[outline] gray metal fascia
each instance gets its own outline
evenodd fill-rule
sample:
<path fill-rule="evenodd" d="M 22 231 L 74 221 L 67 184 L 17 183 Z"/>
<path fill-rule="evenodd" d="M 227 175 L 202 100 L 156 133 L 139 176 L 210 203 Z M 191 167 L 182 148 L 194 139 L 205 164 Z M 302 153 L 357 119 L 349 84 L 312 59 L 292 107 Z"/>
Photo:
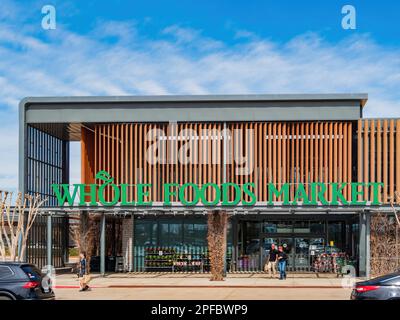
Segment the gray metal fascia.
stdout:
<path fill-rule="evenodd" d="M 89 123 L 104 122 L 156 122 L 179 121 L 289 121 L 358 120 L 360 116 L 360 109 L 355 101 L 346 101 L 346 105 L 336 102 L 324 101 L 318 102 L 311 101 L 307 102 L 267 102 L 263 103 L 257 102 L 220 102 L 208 103 L 202 102 L 178 104 L 171 103 L 161 106 L 157 103 L 141 104 L 104 104 L 100 105 L 90 104 L 82 104 L 66 105 L 62 108 L 50 105 L 38 105 L 34 108 L 27 108 L 26 113 L 26 123 L 80 123 L 85 122 Z"/>
<path fill-rule="evenodd" d="M 226 102 L 237 101 L 330 101 L 352 100 L 361 102 L 362 106 L 368 99 L 368 93 L 348 93 L 344 94 L 336 93 L 327 93 L 325 94 L 252 94 L 218 95 L 160 95 L 138 96 L 75 96 L 53 97 L 26 97 L 20 102 L 26 105 L 34 103 L 49 103 L 47 104 L 60 103 L 91 103 L 114 102 L 199 102 L 228 101 Z"/>

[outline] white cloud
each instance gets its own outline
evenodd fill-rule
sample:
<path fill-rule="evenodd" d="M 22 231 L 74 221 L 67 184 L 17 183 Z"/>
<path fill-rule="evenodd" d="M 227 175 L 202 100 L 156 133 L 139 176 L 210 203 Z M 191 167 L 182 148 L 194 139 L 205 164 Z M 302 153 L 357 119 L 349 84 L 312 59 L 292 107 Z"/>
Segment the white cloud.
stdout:
<path fill-rule="evenodd" d="M 178 25 L 174 25 L 167 27 L 162 30 L 162 34 L 167 35 L 171 35 L 174 39 L 176 44 L 180 45 L 184 45 L 185 48 L 190 48 L 195 47 L 199 52 L 216 49 L 220 49 L 223 47 L 223 43 L 214 39 L 202 36 L 201 30 L 197 30 L 190 28 L 185 28 Z"/>
<path fill-rule="evenodd" d="M 400 49 L 379 46 L 368 35 L 350 37 L 338 43 L 330 43 L 312 33 L 299 36 L 286 43 L 275 43 L 257 36 L 248 31 L 241 31 L 231 36 L 240 40 L 234 46 L 202 35 L 201 31 L 189 29 L 174 25 L 161 30 L 158 38 L 145 38 L 133 22 L 100 21 L 88 35 L 79 35 L 58 24 L 56 30 L 47 31 L 37 30 L 35 26 L 25 25 L 19 29 L 8 23 L 7 18 L 17 19 L 11 10 L 7 10 L 0 17 L 0 110 L 6 123 L 0 127 L 0 187 L 15 188 L 17 180 L 17 102 L 25 96 L 60 95 L 197 94 L 282 93 L 367 92 L 370 98 L 365 110 L 365 116 L 388 117 L 400 117 Z M 79 170 L 71 169 L 75 174 L 72 179 L 78 179 Z"/>

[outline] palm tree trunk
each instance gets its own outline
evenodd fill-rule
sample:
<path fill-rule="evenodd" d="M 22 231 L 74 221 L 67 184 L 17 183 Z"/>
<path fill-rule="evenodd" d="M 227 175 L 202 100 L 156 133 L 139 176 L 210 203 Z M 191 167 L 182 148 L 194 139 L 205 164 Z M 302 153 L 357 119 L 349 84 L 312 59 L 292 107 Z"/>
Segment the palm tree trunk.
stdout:
<path fill-rule="evenodd" d="M 228 214 L 224 211 L 211 211 L 208 216 L 208 241 L 209 255 L 211 271 L 211 281 L 224 281 L 225 257 L 227 244 L 226 242 L 227 230 Z"/>

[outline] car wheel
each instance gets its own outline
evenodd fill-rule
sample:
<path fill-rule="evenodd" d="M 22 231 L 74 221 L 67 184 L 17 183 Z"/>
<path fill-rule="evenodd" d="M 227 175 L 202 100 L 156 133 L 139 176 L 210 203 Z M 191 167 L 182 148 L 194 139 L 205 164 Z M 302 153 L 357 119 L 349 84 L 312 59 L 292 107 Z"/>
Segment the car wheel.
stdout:
<path fill-rule="evenodd" d="M 0 295 L 0 301 L 9 301 L 14 300 L 14 299 L 8 296 L 6 296 L 2 295 L 1 297 Z"/>

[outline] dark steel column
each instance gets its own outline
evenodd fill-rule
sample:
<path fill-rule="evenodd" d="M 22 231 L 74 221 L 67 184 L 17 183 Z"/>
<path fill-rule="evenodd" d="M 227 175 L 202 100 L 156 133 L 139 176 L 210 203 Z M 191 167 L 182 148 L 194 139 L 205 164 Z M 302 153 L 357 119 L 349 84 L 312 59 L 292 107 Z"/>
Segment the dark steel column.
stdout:
<path fill-rule="evenodd" d="M 368 231 L 367 226 L 368 218 L 367 220 L 367 215 L 364 211 L 360 213 L 359 232 L 359 276 L 363 277 L 367 276 L 367 233 Z"/>
<path fill-rule="evenodd" d="M 233 237 L 232 242 L 233 247 L 232 256 L 232 261 L 231 265 L 234 266 L 233 270 L 230 271 L 237 271 L 238 261 L 238 224 L 237 220 L 235 216 L 234 215 L 231 219 Z"/>
<path fill-rule="evenodd" d="M 52 265 L 52 217 L 50 212 L 47 216 L 47 264 L 48 266 Z"/>
<path fill-rule="evenodd" d="M 130 272 L 134 271 L 134 267 L 135 259 L 134 260 L 135 254 L 135 230 L 134 232 L 135 224 L 134 216 L 132 213 L 131 217 L 132 231 L 131 237 L 132 235 L 131 241 L 130 256 L 131 254 L 130 260 L 128 264 L 129 268 L 128 267 L 129 272 Z"/>
<path fill-rule="evenodd" d="M 227 177 L 226 167 L 227 165 L 227 146 L 228 142 L 227 131 L 227 126 L 225 121 L 223 124 L 223 183 L 226 183 Z M 227 264 L 226 260 L 227 256 L 228 244 L 225 249 L 224 260 L 224 268 L 223 273 L 224 277 L 226 277 L 227 271 Z M 227 237 L 227 224 L 225 227 L 225 237 Z M 226 238 L 226 242 L 227 244 L 227 240 Z M 230 221 L 226 222 L 229 223 L 229 222 Z"/>
<path fill-rule="evenodd" d="M 370 220 L 371 216 L 369 210 L 366 214 L 366 276 L 369 277 L 370 277 Z"/>
<path fill-rule="evenodd" d="M 103 213 L 101 217 L 100 230 L 100 272 L 103 277 L 105 274 L 105 235 L 106 217 L 104 213 Z"/>
<path fill-rule="evenodd" d="M 63 222 L 64 233 L 64 237 L 63 242 L 64 240 L 63 247 L 63 267 L 69 260 L 69 218 L 68 214 L 64 213 L 64 218 L 63 216 L 64 224 Z"/>

